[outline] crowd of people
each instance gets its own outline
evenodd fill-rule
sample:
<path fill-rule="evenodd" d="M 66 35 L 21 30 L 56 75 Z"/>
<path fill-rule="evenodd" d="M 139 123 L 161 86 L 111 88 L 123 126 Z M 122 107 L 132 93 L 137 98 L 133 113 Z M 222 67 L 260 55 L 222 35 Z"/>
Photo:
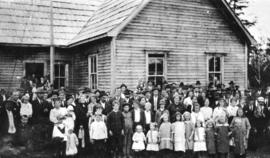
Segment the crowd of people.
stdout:
<path fill-rule="evenodd" d="M 155 85 L 150 81 L 146 83 L 140 82 L 134 91 L 129 90 L 124 83 L 111 94 L 98 90 L 94 91 L 88 88 L 80 89 L 77 94 L 68 92 L 64 87 L 59 90 L 49 91 L 42 86 L 33 91 L 29 90 L 21 94 L 19 91 L 13 91 L 11 96 L 6 95 L 5 90 L 1 90 L 0 101 L 0 138 L 10 138 L 11 145 L 23 145 L 34 150 L 40 150 L 53 145 L 55 157 L 79 157 L 83 155 L 100 158 L 111 157 L 136 158 L 149 157 L 153 158 L 178 157 L 184 157 L 188 158 L 195 157 L 226 158 L 231 155 L 236 158 L 246 158 L 247 149 L 256 150 L 256 139 L 267 134 L 270 115 L 268 101 L 270 86 L 264 93 L 262 90 L 241 92 L 232 80 L 227 86 L 210 84 L 207 88 L 203 87 L 198 80 L 194 85 L 176 84 L 171 84 Z"/>

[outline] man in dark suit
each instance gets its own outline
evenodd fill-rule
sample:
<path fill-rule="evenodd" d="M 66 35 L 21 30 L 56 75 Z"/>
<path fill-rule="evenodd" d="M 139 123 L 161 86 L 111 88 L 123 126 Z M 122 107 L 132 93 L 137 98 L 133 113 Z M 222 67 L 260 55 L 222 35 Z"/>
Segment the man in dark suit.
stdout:
<path fill-rule="evenodd" d="M 145 128 L 145 116 L 144 111 L 140 108 L 139 101 L 137 100 L 133 100 L 133 108 L 134 108 L 131 112 L 133 123 L 133 131 L 135 131 L 137 125 L 141 125 L 143 128 L 144 130 Z"/>
<path fill-rule="evenodd" d="M 151 107 L 152 111 L 156 112 L 159 108 L 160 106 L 159 101 L 160 103 L 161 97 L 159 94 L 158 88 L 157 90 L 156 88 L 152 90 L 153 94 L 150 100 L 149 99 L 150 104 L 151 102 L 152 108 Z"/>
<path fill-rule="evenodd" d="M 3 102 L 3 108 L 1 110 L 0 115 L 1 113 L 0 118 L 1 125 L 0 128 L 0 136 L 3 137 L 7 135 L 12 135 L 14 136 L 18 130 L 17 128 L 20 120 L 19 115 L 17 115 L 15 107 L 17 106 L 16 103 L 16 102 L 10 100 Z"/>

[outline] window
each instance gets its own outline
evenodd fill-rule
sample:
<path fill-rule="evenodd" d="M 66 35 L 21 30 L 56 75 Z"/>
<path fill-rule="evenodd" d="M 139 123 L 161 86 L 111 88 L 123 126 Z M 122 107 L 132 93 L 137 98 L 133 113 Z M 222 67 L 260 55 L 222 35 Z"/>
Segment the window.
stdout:
<path fill-rule="evenodd" d="M 211 55 L 212 56 L 208 56 L 208 73 L 207 75 L 209 84 L 211 81 L 215 86 L 222 83 L 223 81 L 223 56 Z"/>
<path fill-rule="evenodd" d="M 88 59 L 89 79 L 89 87 L 92 89 L 97 89 L 97 55 L 89 55 Z"/>
<path fill-rule="evenodd" d="M 67 87 L 68 85 L 68 71 L 69 73 L 68 69 L 69 69 L 68 67 L 69 65 L 62 62 L 56 62 L 54 66 L 54 88 L 59 89 L 61 87 Z"/>
<path fill-rule="evenodd" d="M 147 75 L 148 81 L 153 81 L 155 85 L 162 84 L 165 79 L 166 65 L 165 54 L 148 54 L 148 73 Z"/>

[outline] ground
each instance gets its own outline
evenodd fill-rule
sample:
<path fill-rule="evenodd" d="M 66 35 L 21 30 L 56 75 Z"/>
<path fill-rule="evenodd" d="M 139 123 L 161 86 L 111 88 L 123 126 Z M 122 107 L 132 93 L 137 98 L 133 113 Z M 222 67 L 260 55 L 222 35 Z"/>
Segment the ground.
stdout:
<path fill-rule="evenodd" d="M 25 146 L 19 146 L 15 147 L 11 145 L 12 144 L 8 142 L 8 139 L 2 139 L 0 143 L 0 158 L 52 158 L 52 150 L 51 146 L 49 147 L 45 150 L 41 150 L 38 152 L 36 152 L 28 150 L 27 149 Z M 267 137 L 261 137 L 263 138 L 258 138 L 258 148 L 256 152 L 248 151 L 247 158 L 269 158 L 270 156 L 270 151 L 269 138 Z M 91 156 L 87 156 L 89 157 L 78 157 L 81 158 L 91 158 Z"/>

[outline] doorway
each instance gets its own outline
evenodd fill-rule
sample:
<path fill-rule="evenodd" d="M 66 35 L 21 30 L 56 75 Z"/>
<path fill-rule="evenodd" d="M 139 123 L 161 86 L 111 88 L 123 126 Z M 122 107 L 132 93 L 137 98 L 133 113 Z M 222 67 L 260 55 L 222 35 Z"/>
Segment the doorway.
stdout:
<path fill-rule="evenodd" d="M 25 76 L 28 77 L 33 76 L 31 75 L 35 74 L 36 78 L 41 79 L 39 78 L 44 76 L 44 63 L 34 63 L 28 62 L 30 63 L 25 63 Z"/>

